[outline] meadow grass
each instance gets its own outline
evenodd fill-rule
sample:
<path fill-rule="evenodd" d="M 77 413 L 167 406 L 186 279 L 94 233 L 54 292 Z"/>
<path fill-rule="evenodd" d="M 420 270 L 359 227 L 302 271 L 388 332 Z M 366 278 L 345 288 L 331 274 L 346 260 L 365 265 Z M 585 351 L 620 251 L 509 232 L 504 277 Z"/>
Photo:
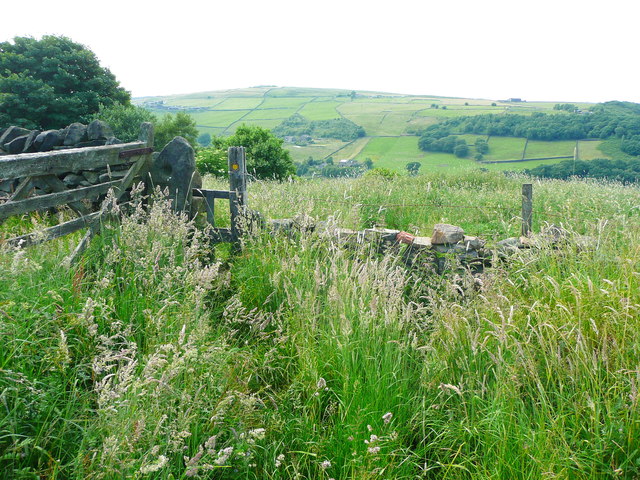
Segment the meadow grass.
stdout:
<path fill-rule="evenodd" d="M 590 160 L 598 158 L 611 158 L 599 149 L 602 141 L 578 141 L 579 149 L 579 158 L 582 160 Z"/>
<path fill-rule="evenodd" d="M 216 110 L 214 111 L 192 112 L 190 115 L 194 118 L 197 124 L 208 125 L 215 127 L 227 127 L 251 111 L 249 110 L 236 110 L 232 111 L 222 110 Z"/>
<path fill-rule="evenodd" d="M 262 103 L 262 99 L 257 97 L 231 97 L 225 99 L 219 104 L 215 107 L 220 109 L 235 110 L 244 110 L 253 109 L 257 107 Z"/>
<path fill-rule="evenodd" d="M 299 112 L 301 115 L 310 120 L 329 120 L 337 118 L 340 118 L 340 115 L 335 108 L 340 105 L 340 103 L 329 100 L 318 101 L 318 99 L 305 104 Z"/>
<path fill-rule="evenodd" d="M 576 145 L 576 141 L 548 141 L 528 140 L 526 151 L 525 158 L 538 158 L 558 156 L 573 156 Z"/>
<path fill-rule="evenodd" d="M 476 277 L 463 270 L 442 275 L 407 269 L 392 252 L 382 255 L 365 248 L 346 249 L 318 233 L 275 235 L 253 231 L 237 255 L 211 250 L 202 232 L 161 198 L 123 213 L 120 224 L 105 224 L 79 265 L 66 270 L 58 265 L 78 240 L 73 236 L 27 250 L 2 249 L 0 260 L 0 478 L 97 479 L 146 478 L 313 479 L 634 478 L 640 475 L 640 415 L 638 410 L 640 299 L 640 191 L 614 183 L 534 181 L 534 231 L 552 219 L 573 234 L 590 235 L 593 244 L 585 249 L 568 244 L 516 252 Z M 354 229 L 378 224 L 429 236 L 434 223 L 446 221 L 493 241 L 519 232 L 520 185 L 531 179 L 481 171 L 409 177 L 250 183 L 248 205 L 270 218 L 305 214 Z M 205 178 L 206 187 L 225 187 L 222 180 Z"/>
<path fill-rule="evenodd" d="M 523 154 L 526 139 L 519 137 L 497 137 L 491 136 L 488 142 L 489 148 L 489 152 L 483 156 L 485 160 L 514 160 L 521 159 Z"/>

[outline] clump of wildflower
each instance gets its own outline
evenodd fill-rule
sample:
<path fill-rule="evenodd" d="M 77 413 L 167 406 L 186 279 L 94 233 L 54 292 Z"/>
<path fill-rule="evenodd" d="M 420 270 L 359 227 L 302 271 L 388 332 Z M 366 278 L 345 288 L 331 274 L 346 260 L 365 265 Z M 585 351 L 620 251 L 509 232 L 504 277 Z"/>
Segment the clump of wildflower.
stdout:
<path fill-rule="evenodd" d="M 152 463 L 144 465 L 140 469 L 140 474 L 146 474 L 156 472 L 162 469 L 168 462 L 168 458 L 164 455 L 160 455 L 156 461 Z"/>
<path fill-rule="evenodd" d="M 231 445 L 231 447 L 227 447 L 223 449 L 218 452 L 218 455 L 214 462 L 217 465 L 222 466 L 226 464 L 230 456 L 233 454 L 234 449 Z"/>
<path fill-rule="evenodd" d="M 277 456 L 275 462 L 275 467 L 278 468 L 282 465 L 282 461 L 283 462 L 285 457 L 284 454 L 281 454 Z"/>

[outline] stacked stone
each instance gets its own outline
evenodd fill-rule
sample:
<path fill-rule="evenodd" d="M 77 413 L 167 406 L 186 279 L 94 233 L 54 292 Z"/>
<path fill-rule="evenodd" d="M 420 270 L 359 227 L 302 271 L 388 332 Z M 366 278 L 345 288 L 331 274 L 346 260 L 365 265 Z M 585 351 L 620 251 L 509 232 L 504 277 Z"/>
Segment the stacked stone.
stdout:
<path fill-rule="evenodd" d="M 13 126 L 0 130 L 0 154 L 17 154 L 49 151 L 58 149 L 75 148 L 123 143 L 115 137 L 111 128 L 104 122 L 100 120 L 95 120 L 88 125 L 74 123 L 63 129 L 42 131 L 25 129 L 17 126 Z"/>
<path fill-rule="evenodd" d="M 88 125 L 74 123 L 63 129 L 42 131 L 24 129 L 20 127 L 12 126 L 0 131 L 0 155 L 42 152 L 63 149 L 119 144 L 123 143 L 114 136 L 111 127 L 101 120 L 95 120 Z M 68 188 L 84 187 L 119 179 L 124 177 L 129 167 L 125 165 L 115 167 L 109 171 L 105 169 L 99 170 L 83 170 L 59 176 Z M 10 196 L 20 182 L 20 179 L 4 180 L 0 179 L 0 198 Z M 47 182 L 36 179 L 32 181 L 32 185 L 37 195 L 52 193 L 50 186 Z"/>

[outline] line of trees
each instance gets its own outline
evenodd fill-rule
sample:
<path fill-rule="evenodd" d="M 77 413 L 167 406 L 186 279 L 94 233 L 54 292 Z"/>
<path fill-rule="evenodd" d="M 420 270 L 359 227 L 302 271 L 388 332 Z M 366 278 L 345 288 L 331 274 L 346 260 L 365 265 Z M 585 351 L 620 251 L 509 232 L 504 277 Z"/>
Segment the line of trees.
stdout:
<path fill-rule="evenodd" d="M 524 173 L 543 178 L 568 179 L 573 177 L 603 179 L 612 180 L 627 183 L 637 183 L 640 178 L 640 159 L 624 160 L 595 159 L 588 161 L 579 161 L 568 160 L 549 165 L 543 165 L 524 171 Z"/>
<path fill-rule="evenodd" d="M 590 113 L 547 114 L 538 112 L 531 115 L 503 114 L 491 114 L 455 117 L 428 127 L 420 133 L 426 139 L 421 142 L 425 146 L 451 135 L 468 133 L 486 135 L 524 137 L 535 140 L 576 140 L 588 138 L 597 138 L 604 139 L 615 137 L 622 139 L 621 150 L 631 155 L 640 155 L 640 104 L 613 101 L 595 105 Z"/>

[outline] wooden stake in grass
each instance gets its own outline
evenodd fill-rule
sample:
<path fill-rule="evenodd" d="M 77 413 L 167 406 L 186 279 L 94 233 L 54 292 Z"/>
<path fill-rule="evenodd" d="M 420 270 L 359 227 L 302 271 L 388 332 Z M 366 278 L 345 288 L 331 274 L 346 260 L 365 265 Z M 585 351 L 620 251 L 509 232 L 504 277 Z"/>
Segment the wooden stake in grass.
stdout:
<path fill-rule="evenodd" d="M 532 231 L 532 184 L 522 184 L 522 236 L 529 236 Z"/>

